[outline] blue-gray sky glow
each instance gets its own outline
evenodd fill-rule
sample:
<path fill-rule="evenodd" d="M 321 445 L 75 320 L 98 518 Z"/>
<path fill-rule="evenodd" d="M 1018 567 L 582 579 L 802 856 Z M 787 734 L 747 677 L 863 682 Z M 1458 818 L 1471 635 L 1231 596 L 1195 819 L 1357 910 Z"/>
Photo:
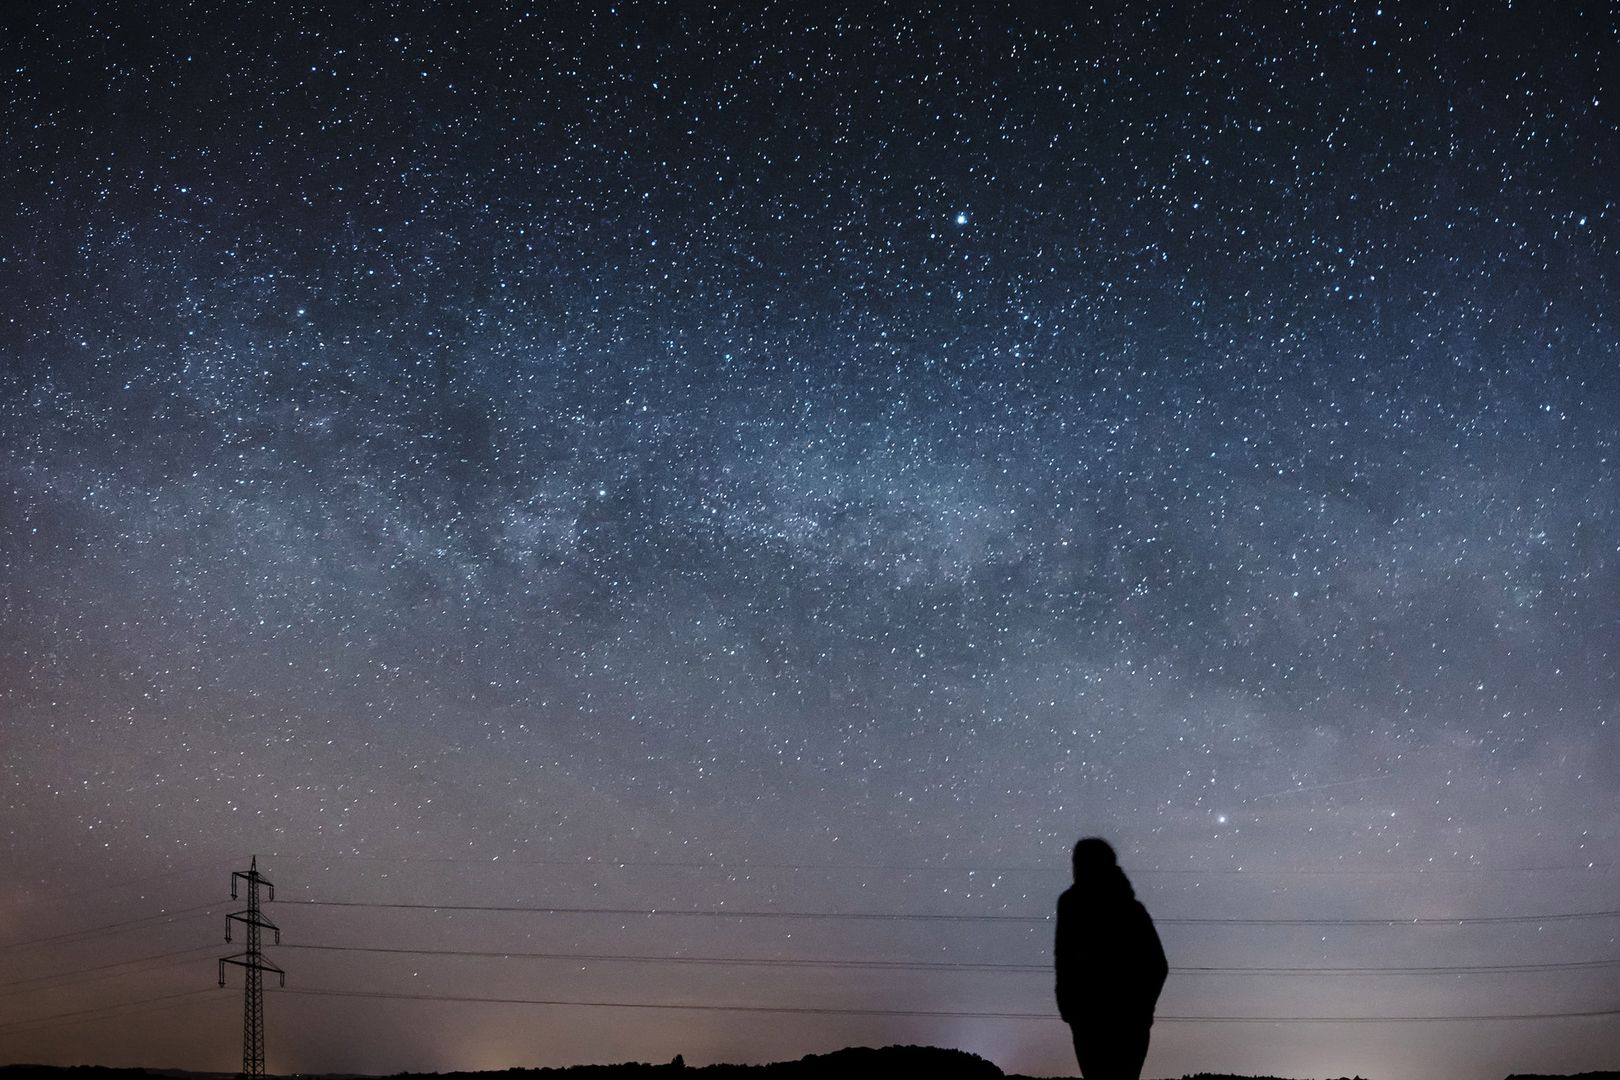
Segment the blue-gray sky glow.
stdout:
<path fill-rule="evenodd" d="M 1285 14 L 1133 5 L 1006 10 L 628 5 L 262 5 L 229 11 L 19 8 L 3 36 L 6 203 L 0 231 L 0 1060 L 235 1068 L 241 994 L 213 988 L 229 874 L 255 853 L 277 890 L 288 989 L 268 997 L 271 1071 L 375 1071 L 634 1060 L 768 1061 L 855 1044 L 932 1043 L 981 1052 L 1008 1071 L 1073 1074 L 1048 975 L 1051 912 L 1076 835 L 1108 835 L 1162 932 L 1172 967 L 1146 1070 L 1455 1080 L 1620 1066 L 1620 917 L 1620 765 L 1620 355 L 1612 12 L 1575 6 L 1296 4 Z M 471 1002 L 464 998 L 782 1007 L 782 1014 Z M 340 907 L 308 901 L 460 905 L 459 909 Z"/>

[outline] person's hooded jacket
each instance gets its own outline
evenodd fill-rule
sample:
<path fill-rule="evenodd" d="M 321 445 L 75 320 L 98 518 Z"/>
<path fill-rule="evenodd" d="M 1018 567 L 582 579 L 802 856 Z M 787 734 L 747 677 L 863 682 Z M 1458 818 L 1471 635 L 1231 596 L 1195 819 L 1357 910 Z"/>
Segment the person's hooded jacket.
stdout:
<path fill-rule="evenodd" d="M 1071 1025 L 1114 1024 L 1151 1024 L 1156 1003 L 1168 975 L 1167 960 L 1152 921 L 1144 906 L 1136 899 L 1130 883 L 1119 866 L 1109 866 L 1091 874 L 1065 891 L 1058 902 L 1054 951 L 1057 1005 L 1063 1020 Z"/>

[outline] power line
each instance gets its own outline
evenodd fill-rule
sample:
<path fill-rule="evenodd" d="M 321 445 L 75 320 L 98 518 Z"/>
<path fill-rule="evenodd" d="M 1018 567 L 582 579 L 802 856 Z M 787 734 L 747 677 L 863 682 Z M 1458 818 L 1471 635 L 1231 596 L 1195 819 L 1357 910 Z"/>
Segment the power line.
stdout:
<path fill-rule="evenodd" d="M 22 948 L 71 940 L 85 940 L 102 934 L 115 932 L 128 927 L 149 923 L 165 921 L 176 921 L 179 917 L 212 909 L 214 904 L 201 904 L 168 912 L 66 932 L 50 936 L 13 942 L 0 943 L 0 949 Z"/>
<path fill-rule="evenodd" d="M 621 916 L 626 917 L 679 917 L 825 920 L 1048 923 L 1054 916 L 979 913 L 823 912 L 781 910 L 650 908 L 455 904 L 299 899 L 282 902 L 312 906 L 378 909 Z M 1596 911 L 1494 916 L 1343 918 L 1326 917 L 1282 918 L 1155 917 L 1158 925 L 1219 925 L 1380 926 L 1506 924 L 1536 923 L 1620 917 L 1620 908 Z"/>
<path fill-rule="evenodd" d="M 607 954 L 438 949 L 313 944 L 283 946 L 287 948 L 326 951 L 497 959 L 523 959 L 604 962 L 665 963 L 691 965 L 785 967 L 896 970 L 927 970 L 954 969 L 1017 972 L 1031 971 L 1050 972 L 1050 965 L 974 962 L 908 961 L 681 956 L 649 954 Z"/>
<path fill-rule="evenodd" d="M 1271 967 L 1178 967 L 1171 970 L 1186 973 L 1210 973 L 1266 975 L 1313 975 L 1336 976 L 1387 975 L 1445 975 L 1553 972 L 1610 968 L 1620 966 L 1620 959 L 1589 961 L 1548 962 L 1521 964 L 1477 965 L 1437 965 L 1295 968 Z"/>
<path fill-rule="evenodd" d="M 0 1031 L 28 1025 L 96 1015 L 100 1016 L 123 1010 L 133 1010 L 160 1003 L 218 993 L 212 987 L 198 990 L 184 991 L 121 1003 L 5 1022 L 0 1024 Z"/>
<path fill-rule="evenodd" d="M 1050 916 L 1030 916 L 983 914 L 948 914 L 861 912 L 816 912 L 761 910 L 628 908 L 502 905 L 445 904 L 297 899 L 283 902 L 313 906 L 411 910 L 630 916 L 661 916 L 735 918 L 766 918 L 832 920 L 923 921 L 971 922 L 982 921 L 1009 921 L 1036 923 L 1052 921 Z"/>
<path fill-rule="evenodd" d="M 112 881 L 103 880 L 87 881 L 77 885 L 64 887 L 49 892 L 39 893 L 28 892 L 28 884 L 21 887 L 29 898 L 34 901 L 49 900 L 80 895 L 87 889 L 95 889 L 99 891 L 141 887 L 154 881 L 180 876 L 201 874 L 215 870 L 215 863 L 208 862 L 135 877 L 121 877 Z"/>
<path fill-rule="evenodd" d="M 1048 1012 L 956 1010 L 924 1010 L 642 1002 L 473 996 L 360 991 L 322 988 L 273 991 L 293 995 L 461 1003 L 526 1005 L 550 1007 L 607 1008 L 783 1014 L 914 1017 L 919 1018 L 1055 1021 L 1059 1018 Z M 1158 1023 L 1319 1023 L 1342 1024 L 1544 1020 L 1620 1017 L 1620 1008 L 1561 1012 L 1354 1017 L 1296 1016 L 1223 1016 L 1162 1014 L 1155 1018 Z M 0 1030 L 9 1030 L 32 1025 L 142 1010 L 215 993 L 211 987 L 102 1006 L 0 1023 Z"/>
<path fill-rule="evenodd" d="M 205 945 L 122 961 L 102 964 L 86 968 L 31 977 L 0 984 L 0 995 L 55 989 L 59 985 L 67 985 L 80 980 L 75 977 L 107 970 L 188 955 L 212 949 Z M 28 985 L 42 982 L 53 982 L 53 985 L 41 987 Z M 53 980 L 67 980 L 58 984 Z"/>
<path fill-rule="evenodd" d="M 322 951 L 477 958 L 642 963 L 665 963 L 683 965 L 783 967 L 914 971 L 955 970 L 1051 974 L 1051 964 L 950 961 L 907 961 L 693 956 L 445 949 L 320 944 L 283 945 L 286 948 Z M 1225 974 L 1279 976 L 1322 976 L 1544 972 L 1610 968 L 1620 966 L 1620 959 L 1612 960 L 1549 962 L 1514 965 L 1483 965 L 1313 968 L 1267 967 L 1171 966 L 1171 972 L 1187 974 Z"/>
<path fill-rule="evenodd" d="M 321 861 L 374 861 L 402 863 L 502 866 L 573 867 L 604 869 L 668 869 L 878 871 L 916 873 L 1033 874 L 1067 877 L 1072 873 L 1067 866 L 1019 865 L 962 865 L 871 863 L 795 863 L 740 860 L 671 860 L 598 858 L 592 857 L 523 859 L 412 855 L 408 856 L 278 853 L 279 858 Z M 1238 875 L 1245 876 L 1376 876 L 1443 874 L 1580 872 L 1608 872 L 1620 864 L 1590 863 L 1489 867 L 1311 868 L 1218 867 L 1214 868 L 1131 868 L 1131 876 L 1187 875 L 1194 876 Z"/>
<path fill-rule="evenodd" d="M 616 1008 L 782 1014 L 880 1016 L 1058 1021 L 1059 1017 L 1049 1012 L 976 1011 L 968 1010 L 927 1010 L 645 1002 L 493 997 L 308 988 L 283 991 L 288 994 L 379 999 L 598 1008 Z M 1308 1016 L 1238 1016 L 1156 1015 L 1155 1022 L 1188 1023 L 1391 1023 L 1566 1019 L 1620 1016 L 1620 1008 L 1600 1010 L 1535 1013 L 1350 1017 Z"/>

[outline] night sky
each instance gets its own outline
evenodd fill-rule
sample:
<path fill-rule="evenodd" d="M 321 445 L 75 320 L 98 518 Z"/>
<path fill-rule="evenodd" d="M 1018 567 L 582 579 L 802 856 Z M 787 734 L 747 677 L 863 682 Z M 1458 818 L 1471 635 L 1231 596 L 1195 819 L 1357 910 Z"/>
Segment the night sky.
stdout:
<path fill-rule="evenodd" d="M 697 5 L 260 4 L 9 5 L 0 38 L 0 1060 L 237 1068 L 242 972 L 215 986 L 230 876 L 254 855 L 276 886 L 288 990 L 266 995 L 271 1071 L 371 1071 L 639 1060 L 769 1061 L 856 1044 L 931 1043 L 977 1051 L 1010 1071 L 1074 1074 L 1048 975 L 1052 909 L 1077 835 L 1107 835 L 1160 928 L 1172 966 L 1146 1074 L 1222 1071 L 1447 1080 L 1620 1066 L 1620 240 L 1617 19 L 1606 5 L 1326 3 L 1270 12 L 1052 3 L 1004 9 Z M 744 1006 L 781 1012 L 638 1009 L 531 1001 Z"/>

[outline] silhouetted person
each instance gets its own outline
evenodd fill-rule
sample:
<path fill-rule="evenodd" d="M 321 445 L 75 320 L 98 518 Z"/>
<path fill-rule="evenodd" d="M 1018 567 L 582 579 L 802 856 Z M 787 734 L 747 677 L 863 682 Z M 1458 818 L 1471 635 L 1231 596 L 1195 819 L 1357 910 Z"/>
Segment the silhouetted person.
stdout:
<path fill-rule="evenodd" d="M 1054 953 L 1057 1003 L 1061 1018 L 1070 1025 L 1078 1064 L 1085 1080 L 1139 1080 L 1148 1045 L 1155 1006 L 1168 973 L 1166 958 L 1152 921 L 1118 864 L 1113 848 L 1101 838 L 1089 837 L 1079 840 L 1073 850 L 1074 883 L 1058 900 Z"/>

